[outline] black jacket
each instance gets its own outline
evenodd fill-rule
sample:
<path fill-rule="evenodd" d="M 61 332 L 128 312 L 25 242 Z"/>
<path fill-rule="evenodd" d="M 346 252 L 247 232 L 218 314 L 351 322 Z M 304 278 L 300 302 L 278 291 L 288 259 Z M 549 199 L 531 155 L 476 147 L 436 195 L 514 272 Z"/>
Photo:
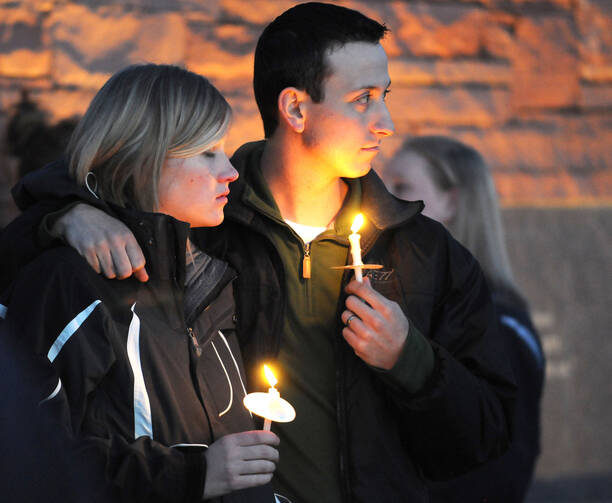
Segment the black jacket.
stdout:
<path fill-rule="evenodd" d="M 459 478 L 431 485 L 430 490 L 432 503 L 461 503 L 465 502 L 484 503 L 488 502 L 503 503 L 519 503 L 524 501 L 534 473 L 536 461 L 540 451 L 540 401 L 544 382 L 545 360 L 539 336 L 532 323 L 526 306 L 519 300 L 507 295 L 493 295 L 497 312 L 500 331 L 506 343 L 506 355 L 512 366 L 518 387 L 513 421 L 512 444 L 504 455 Z"/>
<path fill-rule="evenodd" d="M 475 260 L 442 226 L 420 214 L 422 202 L 407 203 L 392 196 L 374 172 L 362 177 L 362 210 L 373 224 L 360 231 L 365 262 L 384 264 L 385 270 L 372 276 L 372 283 L 377 290 L 400 305 L 409 319 L 429 340 L 435 353 L 435 368 L 426 386 L 416 394 L 407 393 L 356 357 L 341 335 L 341 314 L 344 296 L 338 300 L 338 336 L 335 342 L 337 365 L 336 386 L 340 469 L 344 501 L 370 502 L 375 501 L 428 501 L 425 479 L 451 478 L 503 453 L 509 445 L 515 388 L 511 371 L 504 356 L 504 344 L 498 332 L 493 305 L 480 268 Z M 249 170 L 258 169 L 262 145 L 249 144 L 238 151 L 231 160 L 242 175 L 232 186 L 224 224 L 219 227 L 195 230 L 191 236 L 204 251 L 227 261 L 238 273 L 236 288 L 239 333 L 246 365 L 259 367 L 261 358 L 275 355 L 282 341 L 281 329 L 285 306 L 284 272 L 277 252 L 263 231 L 268 218 L 241 201 Z M 46 200 L 22 217 L 37 225 L 42 213 L 80 198 L 95 205 L 100 204 L 72 183 L 59 165 L 54 172 L 38 173 L 20 185 L 14 193 L 18 202 L 25 206 L 35 201 Z M 22 243 L 25 254 L 36 254 L 36 234 L 31 224 L 5 230 Z M 255 374 L 247 369 L 247 376 Z"/>
<path fill-rule="evenodd" d="M 475 259 L 439 224 L 420 214 L 422 203 L 401 201 L 390 194 L 376 174 L 372 171 L 362 178 L 362 211 L 373 224 L 360 230 L 364 262 L 384 264 L 385 268 L 372 276 L 372 285 L 381 293 L 399 304 L 408 318 L 430 341 L 435 353 L 435 369 L 425 388 L 414 395 L 397 388 L 384 374 L 373 370 L 357 357 L 341 336 L 344 296 L 339 299 L 336 347 L 337 365 L 337 413 L 340 454 L 340 469 L 345 501 L 427 501 L 424 478 L 435 479 L 451 478 L 503 453 L 509 445 L 515 388 L 511 371 L 504 355 L 504 343 L 498 332 L 494 308 L 481 270 Z M 249 170 L 258 169 L 262 147 L 262 143 L 245 145 L 231 159 L 242 176 L 233 184 L 224 224 L 220 227 L 196 230 L 194 236 L 213 254 L 224 257 L 239 273 L 237 288 L 240 333 L 259 335 L 243 342 L 243 353 L 248 363 L 264 355 L 274 355 L 282 341 L 281 327 L 284 305 L 284 275 L 279 257 L 263 231 L 268 218 L 242 202 L 241 196 L 249 177 Z M 348 283 L 348 272 L 343 283 Z"/>
<path fill-rule="evenodd" d="M 89 452 L 111 483 L 105 495 L 112 501 L 201 501 L 207 467 L 203 453 L 208 445 L 227 434 L 253 429 L 253 421 L 241 402 L 245 394 L 245 377 L 235 329 L 235 314 L 232 283 L 236 275 L 230 268 L 208 292 L 201 292 L 196 313 L 186 321 L 183 303 L 185 275 L 185 245 L 190 226 L 165 215 L 138 212 L 114 207 L 113 212 L 133 230 L 145 253 L 150 280 L 144 284 L 132 279 L 114 282 L 96 274 L 74 250 L 64 246 L 53 248 L 25 267 L 15 282 L 3 295 L 6 323 L 15 334 L 50 366 L 49 379 L 41 385 L 41 406 L 65 417 L 66 427 L 79 437 L 78 450 Z M 236 492 L 221 498 L 227 502 L 274 501 L 270 486 Z"/>

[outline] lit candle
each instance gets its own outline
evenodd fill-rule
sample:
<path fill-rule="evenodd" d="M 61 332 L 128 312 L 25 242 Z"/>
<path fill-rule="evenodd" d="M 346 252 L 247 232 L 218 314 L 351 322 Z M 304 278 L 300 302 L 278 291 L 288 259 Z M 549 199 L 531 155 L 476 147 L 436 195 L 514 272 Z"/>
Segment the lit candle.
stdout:
<path fill-rule="evenodd" d="M 290 403 L 280 397 L 280 393 L 275 387 L 278 381 L 270 368 L 264 364 L 264 373 L 270 385 L 267 393 L 256 392 L 246 395 L 243 401 L 246 408 L 251 412 L 264 418 L 264 430 L 270 431 L 272 421 L 281 422 L 289 422 L 294 420 L 296 414 L 294 409 Z"/>
<path fill-rule="evenodd" d="M 355 277 L 358 282 L 362 282 L 362 268 L 363 264 L 361 255 L 360 240 L 360 236 L 357 232 L 363 224 L 364 220 L 364 216 L 360 213 L 356 215 L 351 226 L 352 233 L 348 236 L 351 249 L 352 261 L 355 271 Z"/>

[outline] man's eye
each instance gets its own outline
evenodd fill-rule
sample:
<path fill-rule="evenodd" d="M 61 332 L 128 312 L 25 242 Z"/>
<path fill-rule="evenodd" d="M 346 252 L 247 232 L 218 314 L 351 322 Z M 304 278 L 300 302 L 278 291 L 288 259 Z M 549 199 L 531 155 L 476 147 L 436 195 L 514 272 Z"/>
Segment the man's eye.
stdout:
<path fill-rule="evenodd" d="M 371 97 L 370 93 L 359 96 L 355 101 L 355 103 L 362 105 L 367 105 L 370 101 Z"/>
<path fill-rule="evenodd" d="M 202 153 L 203 156 L 209 158 L 214 158 L 216 154 L 216 152 L 214 151 L 210 151 L 210 150 Z"/>

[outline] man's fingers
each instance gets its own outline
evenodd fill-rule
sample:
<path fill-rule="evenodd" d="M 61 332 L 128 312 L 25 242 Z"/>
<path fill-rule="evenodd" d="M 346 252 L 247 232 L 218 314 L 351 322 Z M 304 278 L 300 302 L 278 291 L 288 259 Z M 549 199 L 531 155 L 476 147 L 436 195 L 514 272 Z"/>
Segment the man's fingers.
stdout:
<path fill-rule="evenodd" d="M 355 353 L 359 356 L 363 353 L 366 342 L 362 339 L 353 331 L 347 327 L 345 327 L 342 332 L 342 334 L 346 341 L 353 349 Z"/>
<path fill-rule="evenodd" d="M 82 252 L 78 250 L 92 268 L 100 275 L 102 271 L 97 255 L 93 249 L 89 249 Z"/>
<path fill-rule="evenodd" d="M 132 237 L 126 244 L 125 249 L 128 258 L 131 265 L 131 268 L 135 276 L 141 281 L 148 279 L 148 275 L 146 272 L 145 267 L 146 261 L 142 251 L 136 240 Z M 146 276 L 146 279 L 140 279 L 145 276 Z M 143 276 L 142 271 L 144 271 L 144 276 Z"/>
<path fill-rule="evenodd" d="M 119 280 L 120 279 L 124 279 L 132 275 L 132 265 L 128 256 L 125 248 L 120 248 L 113 246 L 110 251 L 112 259 L 114 270 Z"/>
<path fill-rule="evenodd" d="M 386 302 L 389 300 L 372 288 L 371 283 L 368 277 L 364 277 L 362 283 L 357 282 L 356 280 L 352 280 L 347 286 L 345 290 L 347 293 L 355 295 L 369 304 L 374 310 L 379 311 L 386 308 Z"/>
<path fill-rule="evenodd" d="M 376 313 L 373 308 L 368 305 L 360 298 L 354 295 L 351 295 L 346 299 L 345 304 L 347 309 L 356 315 L 359 320 L 354 317 L 351 321 L 351 325 L 358 321 L 370 326 L 374 323 L 376 323 Z"/>
<path fill-rule="evenodd" d="M 148 281 L 149 277 L 147 272 L 145 268 L 144 267 L 140 269 L 133 272 L 134 276 L 138 281 L 143 282 L 143 283 Z"/>
<path fill-rule="evenodd" d="M 114 279 L 116 277 L 116 273 L 111 253 L 108 249 L 99 249 L 97 252 L 97 257 L 104 276 L 110 279 Z"/>

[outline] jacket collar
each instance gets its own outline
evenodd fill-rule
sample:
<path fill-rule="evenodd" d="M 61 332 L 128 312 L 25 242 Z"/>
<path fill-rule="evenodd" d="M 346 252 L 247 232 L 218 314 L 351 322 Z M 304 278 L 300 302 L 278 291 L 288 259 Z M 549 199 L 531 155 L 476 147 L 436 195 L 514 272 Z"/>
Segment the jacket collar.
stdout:
<path fill-rule="evenodd" d="M 186 244 L 190 229 L 190 225 L 165 214 L 140 211 L 132 208 L 125 208 L 109 203 L 110 208 L 113 214 L 127 225 L 134 234 L 145 255 L 147 269 L 151 276 L 164 280 L 177 280 L 179 284 L 184 285 Z"/>
<path fill-rule="evenodd" d="M 380 232 L 401 225 L 423 210 L 423 201 L 410 202 L 401 200 L 390 194 L 379 177 L 373 170 L 369 171 L 366 175 L 357 179 L 360 183 L 361 189 L 361 211 L 373 225 L 374 229 L 367 225 L 363 233 Z M 262 154 L 266 144 L 265 140 L 256 142 L 247 143 L 238 149 L 231 159 L 232 163 L 239 172 L 241 176 L 231 187 L 229 202 L 226 208 L 226 216 L 251 226 L 257 210 L 245 203 L 245 194 L 249 193 L 249 186 L 253 180 L 252 171 L 260 170 Z M 346 180 L 350 185 L 352 181 Z"/>

